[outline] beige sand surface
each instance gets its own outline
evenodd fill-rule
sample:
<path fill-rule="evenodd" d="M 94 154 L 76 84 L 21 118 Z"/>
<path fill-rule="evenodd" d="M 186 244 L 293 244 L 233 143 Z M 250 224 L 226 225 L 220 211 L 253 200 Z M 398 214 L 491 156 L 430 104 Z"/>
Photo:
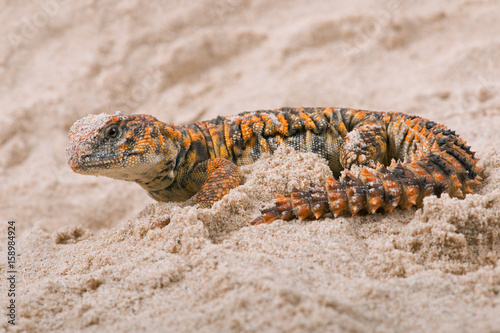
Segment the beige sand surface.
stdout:
<path fill-rule="evenodd" d="M 8 325 L 3 309 L 0 329 L 12 331 L 157 332 L 263 332 L 344 332 L 500 332 L 500 5 L 497 0 L 289 1 L 230 0 L 212 1 L 82 1 L 42 0 L 36 1 L 0 1 L 0 193 L 2 310 L 6 304 L 6 231 L 9 218 L 16 221 L 20 262 L 17 288 L 18 326 Z M 482 186 L 464 200 L 429 197 L 423 209 L 307 222 L 277 223 L 252 227 L 247 223 L 278 194 L 324 181 L 328 174 L 326 163 L 314 156 L 283 150 L 243 169 L 247 181 L 209 210 L 182 204 L 155 204 L 137 184 L 73 174 L 65 162 L 68 129 L 79 117 L 104 112 L 149 113 L 164 121 L 180 124 L 248 110 L 277 108 L 284 106 L 342 106 L 375 110 L 396 110 L 430 118 L 457 131 L 478 153 L 487 178 Z"/>

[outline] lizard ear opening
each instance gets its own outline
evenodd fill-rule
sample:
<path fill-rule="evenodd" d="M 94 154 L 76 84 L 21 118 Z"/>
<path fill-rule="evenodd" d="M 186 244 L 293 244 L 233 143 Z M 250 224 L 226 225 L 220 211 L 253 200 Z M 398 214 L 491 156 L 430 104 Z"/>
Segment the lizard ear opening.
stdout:
<path fill-rule="evenodd" d="M 175 125 L 171 123 L 165 123 L 163 127 L 162 125 L 160 128 L 160 132 L 163 136 L 172 140 L 177 140 L 182 138 L 182 136 L 181 132 L 177 129 Z"/>

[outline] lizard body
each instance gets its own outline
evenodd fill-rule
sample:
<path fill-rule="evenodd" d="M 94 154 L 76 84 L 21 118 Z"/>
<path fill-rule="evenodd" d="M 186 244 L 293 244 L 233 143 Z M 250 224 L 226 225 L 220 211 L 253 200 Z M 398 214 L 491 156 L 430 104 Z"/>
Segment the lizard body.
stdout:
<path fill-rule="evenodd" d="M 325 187 L 314 186 L 308 191 L 293 190 L 291 198 L 278 196 L 277 205 L 265 210 L 253 223 L 271 222 L 276 219 L 319 217 L 328 212 L 338 215 L 347 210 L 353 215 L 363 209 L 374 214 L 380 207 L 389 212 L 395 207 L 421 206 L 424 196 L 446 194 L 461 198 L 472 191 L 470 186 L 479 184 L 481 179 L 474 154 L 460 137 L 444 126 L 422 118 L 395 112 L 377 112 L 338 108 L 284 108 L 275 110 L 248 112 L 182 126 L 161 122 L 149 115 L 90 115 L 76 122 L 69 131 L 68 162 L 73 171 L 84 174 L 100 175 L 139 183 L 156 201 L 184 201 L 194 196 L 201 207 L 209 207 L 242 182 L 239 166 L 253 163 L 265 152 L 271 153 L 284 144 L 298 151 L 315 153 L 326 159 L 335 178 L 342 174 L 339 180 L 329 178 Z M 349 170 L 354 164 L 363 167 L 358 176 Z"/>

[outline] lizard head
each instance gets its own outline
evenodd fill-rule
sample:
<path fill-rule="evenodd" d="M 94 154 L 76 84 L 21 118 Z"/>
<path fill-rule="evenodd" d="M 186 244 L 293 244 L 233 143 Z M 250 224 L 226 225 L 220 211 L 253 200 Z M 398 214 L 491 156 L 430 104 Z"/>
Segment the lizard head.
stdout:
<path fill-rule="evenodd" d="M 162 178 L 162 185 L 166 186 L 165 182 L 172 182 L 175 177 L 176 158 L 178 153 L 177 137 L 181 134 L 172 126 L 161 122 L 149 115 L 133 115 L 127 116 L 118 114 L 114 115 L 101 114 L 87 116 L 74 123 L 69 132 L 69 143 L 66 149 L 69 165 L 73 171 L 82 174 L 101 176 L 130 181 L 134 181 L 143 184 L 157 179 L 160 174 Z"/>

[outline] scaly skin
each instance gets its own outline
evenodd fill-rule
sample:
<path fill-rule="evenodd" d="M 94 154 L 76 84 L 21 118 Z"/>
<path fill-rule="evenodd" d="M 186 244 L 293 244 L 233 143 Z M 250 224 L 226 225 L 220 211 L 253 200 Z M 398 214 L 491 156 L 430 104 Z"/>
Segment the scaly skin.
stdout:
<path fill-rule="evenodd" d="M 451 196 L 461 198 L 481 181 L 473 152 L 455 133 L 444 126 L 422 118 L 394 112 L 376 112 L 337 108 L 284 108 L 278 110 L 248 112 L 182 126 L 161 122 L 149 115 L 108 115 L 88 116 L 76 122 L 69 132 L 68 163 L 74 171 L 83 174 L 100 175 L 139 183 L 156 201 L 184 201 L 194 196 L 201 207 L 209 207 L 242 182 L 239 166 L 253 163 L 265 152 L 271 153 L 281 145 L 289 146 L 300 152 L 313 152 L 326 159 L 333 173 L 339 180 L 329 178 L 324 189 L 314 184 L 309 191 L 293 191 L 291 198 L 278 197 L 276 206 L 266 209 L 252 224 L 269 223 L 279 218 L 284 219 L 319 217 L 331 211 L 336 217 L 346 210 L 353 215 L 363 209 L 373 214 L 380 208 L 390 212 L 397 206 L 404 208 L 421 205 L 427 195 L 447 193 Z M 353 165 L 362 166 L 359 175 L 349 171 Z"/>

